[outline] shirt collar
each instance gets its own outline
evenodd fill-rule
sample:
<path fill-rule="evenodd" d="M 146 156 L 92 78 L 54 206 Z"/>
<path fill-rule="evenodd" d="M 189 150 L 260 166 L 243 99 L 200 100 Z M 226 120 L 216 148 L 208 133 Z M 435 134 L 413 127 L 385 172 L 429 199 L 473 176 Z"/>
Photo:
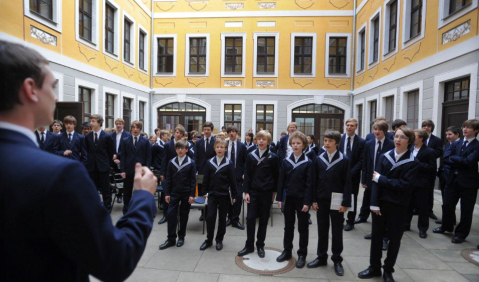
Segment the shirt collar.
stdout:
<path fill-rule="evenodd" d="M 67 135 L 71 133 L 72 135 L 73 136 L 75 132 L 74 130 L 71 132 L 66 131 L 66 133 Z"/>
<path fill-rule="evenodd" d="M 96 132 L 93 130 L 92 129 L 93 132 L 98 134 L 99 135 L 101 133 L 102 129 L 100 129 L 100 130 Z"/>
<path fill-rule="evenodd" d="M 301 155 L 297 157 L 296 155 L 292 154 L 294 158 L 296 164 L 300 158 L 301 158 L 302 154 Z"/>
<path fill-rule="evenodd" d="M 0 128 L 1 128 L 14 131 L 22 134 L 26 136 L 30 139 L 38 146 L 40 146 L 39 145 L 36 138 L 34 133 L 30 130 L 28 128 L 11 123 L 7 122 L 1 122 L 0 120 Z"/>
<path fill-rule="evenodd" d="M 180 165 L 182 164 L 186 156 L 186 153 L 183 157 L 179 157 L 178 155 L 178 161 Z"/>
<path fill-rule="evenodd" d="M 378 140 L 376 137 L 376 143 L 377 145 L 379 141 L 380 141 L 383 146 L 384 144 L 384 142 L 386 138 L 385 136 L 380 140 Z"/>
<path fill-rule="evenodd" d="M 139 138 L 140 136 L 140 134 L 136 136 L 134 136 L 132 133 L 132 137 L 134 138 L 136 137 Z"/>
<path fill-rule="evenodd" d="M 123 129 L 121 132 L 115 131 L 117 135 L 121 135 L 123 133 Z"/>
<path fill-rule="evenodd" d="M 327 150 L 326 152 L 330 161 L 331 161 L 334 156 L 337 152 L 337 150 L 336 150 L 332 153 L 330 154 Z"/>
<path fill-rule="evenodd" d="M 268 149 L 260 150 L 262 149 L 258 149 L 259 151 L 259 156 L 262 157 L 266 151 Z"/>
<path fill-rule="evenodd" d="M 400 154 L 398 154 L 396 150 L 395 148 L 394 153 L 396 161 L 397 163 L 398 161 L 407 151 L 407 150 Z"/>
<path fill-rule="evenodd" d="M 218 157 L 216 157 L 218 165 L 220 165 L 224 158 L 224 156 L 220 158 L 221 157 L 216 156 Z"/>
<path fill-rule="evenodd" d="M 476 137 L 474 137 L 470 139 L 466 139 L 466 137 L 464 137 L 463 142 L 465 143 L 467 140 L 469 145 L 475 138 Z"/>

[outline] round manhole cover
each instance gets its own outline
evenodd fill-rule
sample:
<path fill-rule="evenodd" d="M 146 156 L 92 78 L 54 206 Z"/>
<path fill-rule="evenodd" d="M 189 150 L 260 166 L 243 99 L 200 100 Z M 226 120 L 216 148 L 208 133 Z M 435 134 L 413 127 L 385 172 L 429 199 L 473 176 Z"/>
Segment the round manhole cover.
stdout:
<path fill-rule="evenodd" d="M 462 255 L 465 259 L 474 264 L 477 266 L 479 266 L 479 250 L 477 249 L 466 249 L 462 251 Z"/>
<path fill-rule="evenodd" d="M 256 251 L 245 256 L 241 257 L 237 256 L 236 259 L 236 264 L 242 269 L 252 273 L 263 275 L 271 275 L 282 274 L 287 272 L 291 270 L 295 267 L 296 261 L 294 257 L 287 261 L 279 263 L 275 260 L 280 254 L 281 256 L 282 251 L 277 249 L 271 248 L 265 248 L 265 257 L 261 259 L 258 255 Z"/>

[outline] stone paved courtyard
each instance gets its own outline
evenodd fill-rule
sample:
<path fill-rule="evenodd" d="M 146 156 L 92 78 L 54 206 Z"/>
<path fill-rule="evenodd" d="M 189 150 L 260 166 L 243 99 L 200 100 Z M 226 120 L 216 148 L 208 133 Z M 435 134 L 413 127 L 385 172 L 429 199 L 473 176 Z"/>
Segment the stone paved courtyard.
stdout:
<path fill-rule="evenodd" d="M 260 282 L 299 281 L 347 281 L 362 280 L 356 277 L 358 272 L 368 267 L 370 241 L 362 238 L 371 231 L 371 219 L 366 223 L 360 224 L 352 231 L 344 233 L 344 250 L 343 254 L 345 275 L 341 278 L 335 275 L 332 261 L 328 260 L 328 266 L 314 269 L 299 269 L 295 268 L 287 273 L 275 276 L 259 276 L 240 269 L 235 262 L 236 253 L 243 248 L 246 240 L 246 232 L 231 227 L 227 227 L 223 251 L 217 251 L 213 246 L 205 251 L 199 251 L 200 246 L 207 236 L 202 234 L 202 222 L 198 221 L 200 210 L 191 210 L 184 246 L 180 248 L 174 247 L 161 251 L 157 247 L 166 240 L 167 230 L 166 224 L 158 226 L 157 222 L 162 216 L 162 211 L 157 215 L 152 233 L 149 238 L 145 252 L 136 269 L 127 281 L 139 281 L 183 282 L 187 281 L 202 282 L 233 282 L 237 281 Z M 463 249 L 475 248 L 479 243 L 479 205 L 476 206 L 471 234 L 465 243 L 457 245 L 451 243 L 452 234 L 445 235 L 432 233 L 432 229 L 439 226 L 431 219 L 427 239 L 419 239 L 417 227 L 417 216 L 413 218 L 412 230 L 404 234 L 398 260 L 395 269 L 394 278 L 398 281 L 404 282 L 409 281 L 451 281 L 455 282 L 470 281 L 479 281 L 479 267 L 465 260 L 460 254 Z M 274 208 L 274 226 L 269 225 L 267 234 L 266 247 L 282 249 L 283 231 L 283 217 L 279 210 Z M 317 236 L 317 228 L 315 212 L 311 212 L 313 223 L 310 227 L 310 240 L 308 250 L 307 263 L 316 258 Z M 441 202 L 440 191 L 435 192 L 435 215 L 441 216 Z M 112 218 L 115 222 L 121 216 L 122 204 L 115 204 Z M 298 245 L 298 235 L 296 231 L 294 245 Z M 368 281 L 384 281 L 380 278 Z M 459 208 L 456 213 L 459 219 Z"/>

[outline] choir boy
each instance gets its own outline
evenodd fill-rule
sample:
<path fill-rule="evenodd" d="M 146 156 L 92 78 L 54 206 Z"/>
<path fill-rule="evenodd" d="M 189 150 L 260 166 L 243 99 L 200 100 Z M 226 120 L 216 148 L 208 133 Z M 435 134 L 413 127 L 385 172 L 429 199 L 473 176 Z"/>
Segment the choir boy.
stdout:
<path fill-rule="evenodd" d="M 367 142 L 375 139 L 375 135 L 374 132 L 371 132 L 366 135 L 365 141 Z M 386 133 L 385 136 L 392 141 L 393 141 L 394 132 L 388 132 L 386 129 Z M 386 118 L 383 116 L 379 116 L 377 117 L 376 117 L 374 122 L 376 123 L 380 121 L 382 121 L 386 122 Z"/>
<path fill-rule="evenodd" d="M 208 197 L 208 207 L 206 220 L 207 226 L 207 238 L 200 248 L 200 250 L 205 250 L 212 245 L 217 217 L 218 215 L 218 228 L 215 240 L 216 242 L 216 250 L 219 251 L 223 249 L 223 241 L 226 230 L 226 220 L 228 207 L 236 201 L 237 194 L 235 168 L 233 162 L 225 156 L 227 148 L 227 142 L 223 140 L 217 140 L 214 145 L 216 156 L 208 160 L 205 165 L 203 183 L 203 195 Z"/>
<path fill-rule="evenodd" d="M 70 159 L 79 161 L 83 164 L 86 165 L 87 156 L 85 144 L 85 137 L 75 132 L 74 129 L 77 123 L 76 118 L 70 115 L 69 115 L 64 118 L 64 123 L 67 130 L 60 136 L 59 145 L 59 149 L 56 153 L 61 156 L 64 156 Z"/>
<path fill-rule="evenodd" d="M 37 137 L 37 141 L 41 150 L 49 152 L 54 154 L 58 152 L 59 148 L 59 136 L 49 131 L 47 131 L 45 127 L 40 127 L 36 130 L 35 135 Z"/>
<path fill-rule="evenodd" d="M 82 123 L 81 129 L 82 131 L 82 135 L 85 136 L 90 132 L 91 132 L 91 126 L 89 122 L 86 122 Z"/>
<path fill-rule="evenodd" d="M 294 132 L 289 137 L 289 145 L 292 149 L 291 156 L 283 159 L 281 164 L 278 182 L 278 189 L 276 199 L 280 208 L 284 202 L 283 212 L 285 225 L 284 229 L 283 252 L 276 260 L 282 262 L 290 259 L 292 255 L 294 233 L 295 215 L 298 219 L 299 240 L 298 259 L 296 267 L 300 268 L 304 267 L 307 254 L 307 249 L 309 237 L 308 210 L 312 203 L 313 192 L 314 170 L 313 162 L 303 152 L 308 145 L 306 136 L 300 132 Z M 282 195 L 285 190 L 285 196 Z"/>
<path fill-rule="evenodd" d="M 315 154 L 318 155 L 319 153 L 319 148 L 315 143 L 315 136 L 311 134 L 309 135 L 307 135 L 308 145 L 309 143 L 309 149 L 310 147 L 313 151 L 314 149 Z"/>
<path fill-rule="evenodd" d="M 279 160 L 277 155 L 269 151 L 269 145 L 271 141 L 271 134 L 266 131 L 261 131 L 256 134 L 258 148 L 251 153 L 247 155 L 245 172 L 244 177 L 243 190 L 245 194 L 245 200 L 248 205 L 247 212 L 247 238 L 244 249 L 238 252 L 238 256 L 244 256 L 250 253 L 254 252 L 255 235 L 256 219 L 259 218 L 259 223 L 256 244 L 258 256 L 261 258 L 265 257 L 264 247 L 268 222 L 270 215 L 271 205 L 275 197 L 279 172 Z"/>
<path fill-rule="evenodd" d="M 112 140 L 112 144 L 114 147 L 113 152 L 114 150 L 113 160 L 111 165 L 114 169 L 116 173 L 121 173 L 120 167 L 121 157 L 121 147 L 120 149 L 121 140 L 130 136 L 132 135 L 128 132 L 124 130 L 124 120 L 121 118 L 117 118 L 115 121 L 115 131 L 110 135 Z M 122 203 L 123 199 L 123 189 L 119 189 L 117 197 L 117 203 Z"/>
<path fill-rule="evenodd" d="M 288 126 L 288 134 L 281 137 L 282 138 L 278 141 L 277 148 L 277 153 L 280 160 L 281 161 L 286 158 L 290 157 L 292 153 L 292 149 L 290 145 L 289 140 L 290 135 L 296 131 L 297 129 L 297 125 L 295 122 L 291 122 Z"/>
<path fill-rule="evenodd" d="M 434 149 L 436 159 L 442 157 L 443 153 L 443 143 L 442 139 L 432 134 L 435 128 L 435 123 L 431 120 L 426 120 L 422 122 L 422 129 L 426 130 L 430 137 L 424 142 L 427 147 Z M 434 191 L 435 185 L 436 173 L 430 175 L 430 180 L 428 188 L 428 196 L 429 216 L 431 219 L 436 220 L 439 218 L 435 215 L 433 211 L 434 199 Z M 437 172 L 437 165 L 436 170 Z"/>
<path fill-rule="evenodd" d="M 177 247 L 183 246 L 186 233 L 186 229 L 191 205 L 194 201 L 196 186 L 196 168 L 194 160 L 187 156 L 188 148 L 188 142 L 180 140 L 175 143 L 175 149 L 177 156 L 170 160 L 166 172 L 166 179 L 163 185 L 165 192 L 165 200 L 168 204 L 168 209 L 167 213 L 168 219 L 168 236 L 166 241 L 158 248 L 161 250 L 174 246 L 176 242 Z M 177 234 L 178 215 L 179 213 L 180 227 Z M 178 242 L 175 241 L 178 236 Z"/>
<path fill-rule="evenodd" d="M 245 141 L 244 143 L 246 147 L 247 151 L 248 154 L 255 150 L 256 150 L 257 147 L 256 144 L 253 143 L 254 136 L 252 132 L 247 132 L 245 136 Z"/>
<path fill-rule="evenodd" d="M 54 134 L 61 135 L 61 131 L 63 127 L 63 123 L 59 120 L 54 120 L 52 126 L 52 131 Z"/>

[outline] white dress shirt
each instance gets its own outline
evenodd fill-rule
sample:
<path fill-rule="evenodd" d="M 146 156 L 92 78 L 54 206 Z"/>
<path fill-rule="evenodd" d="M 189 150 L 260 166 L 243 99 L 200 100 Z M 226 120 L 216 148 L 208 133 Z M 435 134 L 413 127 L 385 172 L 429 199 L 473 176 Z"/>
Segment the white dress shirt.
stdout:
<path fill-rule="evenodd" d="M 470 139 L 466 139 L 466 137 L 464 137 L 463 144 L 467 141 L 469 142 L 466 144 L 466 148 L 474 139 L 477 139 L 474 137 Z"/>
<path fill-rule="evenodd" d="M 219 157 L 215 157 L 217 158 L 217 162 L 218 166 L 219 166 L 224 158 L 224 156 L 220 158 Z"/>
<path fill-rule="evenodd" d="M 328 157 L 330 164 L 332 160 L 337 151 L 336 149 L 334 152 L 330 154 L 327 150 L 326 152 L 328 156 Z"/>
<path fill-rule="evenodd" d="M 293 150 L 289 143 L 289 137 L 287 143 L 286 157 L 289 158 L 293 152 Z M 290 136 L 289 134 L 288 136 Z"/>
<path fill-rule="evenodd" d="M 419 153 L 420 148 L 414 147 L 413 152 L 414 157 L 417 157 L 418 151 Z"/>
<path fill-rule="evenodd" d="M 235 143 L 235 161 L 236 163 L 237 152 L 238 148 L 237 150 L 237 144 L 238 144 L 236 140 L 234 141 L 228 140 L 228 153 L 229 159 L 233 159 L 231 157 L 231 152 L 232 144 Z"/>
<path fill-rule="evenodd" d="M 266 149 L 263 150 L 259 149 L 259 157 L 261 158 L 266 151 Z"/>
<path fill-rule="evenodd" d="M 121 138 L 123 130 L 120 132 L 116 131 L 116 151 L 118 154 L 119 145 L 121 141 Z"/>
<path fill-rule="evenodd" d="M 295 160 L 295 162 L 296 164 L 301 156 L 300 154 L 299 156 L 293 155 Z"/>
<path fill-rule="evenodd" d="M 13 123 L 5 122 L 0 121 L 0 128 L 17 132 L 22 134 L 26 136 L 30 139 L 38 146 L 40 146 L 39 145 L 34 133 L 29 129 L 25 127 L 14 124 Z"/>
<path fill-rule="evenodd" d="M 381 142 L 381 150 L 384 146 L 384 142 L 386 138 L 387 137 L 383 137 L 383 139 L 379 140 L 378 140 L 376 139 L 374 154 L 373 161 L 374 159 L 373 165 L 374 163 L 374 167 L 376 167 L 376 162 L 375 164 L 376 159 L 377 151 L 379 147 L 379 141 Z"/>
<path fill-rule="evenodd" d="M 185 159 L 186 155 L 182 156 L 184 157 L 179 157 L 178 155 L 178 162 L 180 166 L 181 166 L 183 162 Z"/>

